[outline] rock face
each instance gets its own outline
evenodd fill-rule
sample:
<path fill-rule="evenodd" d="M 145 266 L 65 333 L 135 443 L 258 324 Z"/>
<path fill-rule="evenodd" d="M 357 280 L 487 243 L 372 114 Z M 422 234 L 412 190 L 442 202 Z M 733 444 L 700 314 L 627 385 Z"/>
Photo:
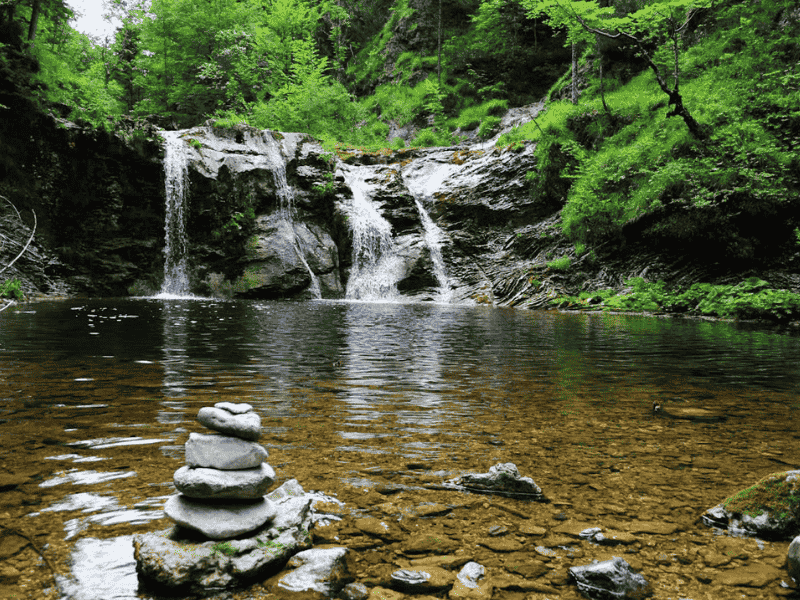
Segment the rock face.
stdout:
<path fill-rule="evenodd" d="M 523 499 L 541 501 L 546 500 L 541 489 L 530 477 L 521 477 L 515 464 L 511 463 L 501 463 L 491 467 L 488 473 L 474 474 L 466 474 L 443 483 L 444 488 L 487 494 L 495 494 Z"/>
<path fill-rule="evenodd" d="M 610 560 L 600 562 L 595 560 L 591 565 L 572 567 L 568 569 L 570 577 L 577 585 L 579 590 L 588 597 L 597 600 L 638 599 L 652 595 L 652 590 L 650 585 L 643 576 L 632 571 L 630 565 L 620 557 L 614 557 Z"/>
<path fill-rule="evenodd" d="M 245 586 L 259 577 L 265 577 L 282 566 L 290 556 L 310 547 L 309 529 L 315 521 L 329 516 L 314 511 L 311 506 L 319 500 L 328 501 L 333 500 L 317 494 L 306 493 L 296 480 L 290 480 L 265 497 L 265 502 L 274 508 L 274 516 L 271 522 L 247 536 L 222 542 L 198 540 L 184 529 L 176 527 L 156 533 L 134 535 L 134 554 L 140 581 L 147 587 L 175 594 L 194 594 L 208 595 L 217 591 Z"/>
<path fill-rule="evenodd" d="M 738 535 L 751 535 L 768 539 L 790 540 L 800 531 L 800 470 L 774 473 L 765 477 L 754 485 L 739 492 L 704 513 L 701 518 L 706 525 L 728 530 Z"/>

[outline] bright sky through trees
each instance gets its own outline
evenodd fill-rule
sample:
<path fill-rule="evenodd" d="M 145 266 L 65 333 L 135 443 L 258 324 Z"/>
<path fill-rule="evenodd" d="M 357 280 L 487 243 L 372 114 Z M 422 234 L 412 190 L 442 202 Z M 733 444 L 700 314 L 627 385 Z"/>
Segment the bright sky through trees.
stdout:
<path fill-rule="evenodd" d="M 103 0 L 68 0 L 67 4 L 79 15 L 77 19 L 71 22 L 72 26 L 79 31 L 84 34 L 103 38 L 107 36 L 112 37 L 117 24 L 106 21 L 102 16 L 105 11 L 103 4 Z"/>

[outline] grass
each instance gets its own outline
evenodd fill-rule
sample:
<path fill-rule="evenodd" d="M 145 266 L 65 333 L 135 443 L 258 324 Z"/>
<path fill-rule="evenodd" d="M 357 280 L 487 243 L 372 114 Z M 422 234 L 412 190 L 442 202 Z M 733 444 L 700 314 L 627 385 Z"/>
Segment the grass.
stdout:
<path fill-rule="evenodd" d="M 780 520 L 793 519 L 796 523 L 800 523 L 800 485 L 797 480 L 790 482 L 786 481 L 787 472 L 779 472 L 767 476 L 754 485 L 749 487 L 726 499 L 722 504 L 725 509 L 732 513 L 757 517 L 765 513 Z"/>
<path fill-rule="evenodd" d="M 754 277 L 735 285 L 719 285 L 698 283 L 685 290 L 669 290 L 664 282 L 647 282 L 640 278 L 633 278 L 625 282 L 629 289 L 622 294 L 610 289 L 591 292 L 583 292 L 577 296 L 560 297 L 552 300 L 551 305 L 558 308 L 631 312 L 656 312 L 693 314 L 707 316 L 738 319 L 761 319 L 777 321 L 800 320 L 800 294 L 789 291 L 769 288 L 767 282 Z"/>

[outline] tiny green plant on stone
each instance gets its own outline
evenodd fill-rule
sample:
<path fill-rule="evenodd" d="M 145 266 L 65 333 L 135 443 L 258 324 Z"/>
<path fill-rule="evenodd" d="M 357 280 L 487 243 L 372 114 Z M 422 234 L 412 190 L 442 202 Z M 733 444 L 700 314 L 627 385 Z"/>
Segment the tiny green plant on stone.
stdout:
<path fill-rule="evenodd" d="M 235 556 L 237 553 L 237 549 L 233 547 L 228 541 L 215 544 L 212 547 L 212 554 L 220 553 L 229 556 Z"/>

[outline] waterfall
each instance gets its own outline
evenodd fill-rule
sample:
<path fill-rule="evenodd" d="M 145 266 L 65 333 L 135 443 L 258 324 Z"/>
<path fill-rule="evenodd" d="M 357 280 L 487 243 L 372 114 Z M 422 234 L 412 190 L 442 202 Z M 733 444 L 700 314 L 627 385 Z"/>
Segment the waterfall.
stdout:
<path fill-rule="evenodd" d="M 320 283 L 316 275 L 311 268 L 306 259 L 303 251 L 294 232 L 294 193 L 288 182 L 286 171 L 286 161 L 279 145 L 268 131 L 264 131 L 263 138 L 266 144 L 266 156 L 274 174 L 279 202 L 280 216 L 288 221 L 293 232 L 295 250 L 300 260 L 308 272 L 311 279 L 310 291 L 317 300 L 322 298 Z"/>
<path fill-rule="evenodd" d="M 341 165 L 340 167 L 348 186 L 352 191 L 353 197 L 350 203 L 344 207 L 353 237 L 353 261 L 345 292 L 345 299 L 378 301 L 392 300 L 398 298 L 397 283 L 402 275 L 403 266 L 402 261 L 393 251 L 394 245 L 391 234 L 391 225 L 380 213 L 370 200 L 371 187 L 367 182 L 363 169 Z"/>
<path fill-rule="evenodd" d="M 181 132 L 164 131 L 165 145 L 164 165 L 166 206 L 165 217 L 164 279 L 159 296 L 189 296 L 189 284 L 187 270 L 187 246 L 185 198 L 188 187 L 188 146 L 180 138 Z"/>
<path fill-rule="evenodd" d="M 412 162 L 403 173 L 404 183 L 414 199 L 423 227 L 423 239 L 429 250 L 434 269 L 434 274 L 439 285 L 437 301 L 445 303 L 452 302 L 452 286 L 446 270 L 441 249 L 444 237 L 444 233 L 433 221 L 424 206 L 424 201 L 432 197 L 434 193 L 446 178 L 455 170 L 450 161 L 439 164 L 432 157 Z"/>

